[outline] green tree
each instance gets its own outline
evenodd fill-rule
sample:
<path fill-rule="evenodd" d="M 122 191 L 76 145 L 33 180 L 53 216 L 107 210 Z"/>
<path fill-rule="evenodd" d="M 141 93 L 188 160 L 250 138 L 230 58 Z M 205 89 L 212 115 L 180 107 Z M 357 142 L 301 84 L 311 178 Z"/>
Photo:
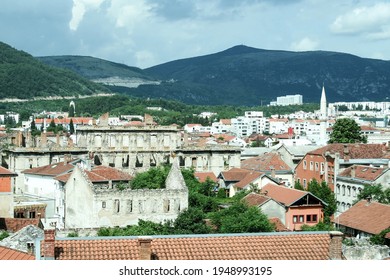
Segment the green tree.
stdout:
<path fill-rule="evenodd" d="M 229 207 L 225 209 L 212 213 L 211 218 L 212 224 L 216 226 L 217 232 L 222 233 L 232 233 L 269 232 L 274 231 L 274 226 L 269 221 L 266 215 L 257 207 L 253 206 L 249 207 L 242 202 L 236 202 Z"/>
<path fill-rule="evenodd" d="M 36 124 L 34 119 L 33 119 L 30 126 L 31 134 L 33 136 L 37 136 L 41 134 L 41 132 L 38 128 L 37 130 Z"/>
<path fill-rule="evenodd" d="M 385 235 L 390 232 L 390 227 L 382 231 L 378 234 L 374 235 L 375 236 L 370 237 L 370 242 L 377 245 L 390 245 L 388 241 L 386 241 Z"/>
<path fill-rule="evenodd" d="M 330 223 L 329 223 L 320 222 L 313 226 L 310 226 L 306 224 L 302 225 L 301 227 L 301 231 L 331 231 L 335 230 L 334 226 Z"/>
<path fill-rule="evenodd" d="M 73 122 L 73 121 L 71 118 L 69 125 L 69 130 L 70 134 L 74 134 L 75 130 Z"/>
<path fill-rule="evenodd" d="M 68 117 L 72 118 L 73 117 L 75 116 L 75 106 L 74 108 L 73 103 L 71 103 L 70 107 L 69 105 Z"/>
<path fill-rule="evenodd" d="M 343 118 L 336 120 L 336 121 L 332 129 L 332 133 L 330 134 L 330 138 L 328 142 L 329 143 L 367 143 L 367 140 L 365 136 L 361 134 L 361 129 L 359 125 L 357 124 L 355 120 L 347 118 Z"/>
<path fill-rule="evenodd" d="M 357 201 L 356 199 L 355 203 L 363 199 L 371 199 L 376 201 L 380 203 L 389 204 L 390 204 L 390 189 L 388 189 L 384 190 L 381 184 L 378 184 L 374 185 L 364 185 L 364 187 L 361 191 L 357 196 Z"/>
<path fill-rule="evenodd" d="M 323 201 L 327 204 L 324 208 L 324 220 L 325 224 L 330 222 L 330 217 L 336 212 L 337 208 L 337 204 L 335 195 L 331 190 L 325 181 L 322 181 L 321 184 L 316 180 L 314 179 L 309 182 L 308 186 L 307 191 L 311 193 Z"/>
<path fill-rule="evenodd" d="M 211 228 L 206 224 L 205 220 L 205 216 L 204 212 L 200 209 L 191 207 L 180 213 L 176 219 L 173 224 L 176 232 L 183 234 L 207 234 L 211 232 Z"/>

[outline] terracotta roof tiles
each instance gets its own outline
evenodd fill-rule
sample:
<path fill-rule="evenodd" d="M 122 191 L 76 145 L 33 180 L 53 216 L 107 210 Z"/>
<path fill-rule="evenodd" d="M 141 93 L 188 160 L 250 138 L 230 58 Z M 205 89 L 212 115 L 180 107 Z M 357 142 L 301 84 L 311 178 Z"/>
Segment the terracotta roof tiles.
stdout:
<path fill-rule="evenodd" d="M 197 178 L 200 183 L 205 182 L 207 178 L 208 178 L 217 184 L 218 180 L 217 178 L 213 172 L 195 172 L 194 174 L 195 178 Z"/>
<path fill-rule="evenodd" d="M 276 185 L 270 183 L 262 187 L 262 193 L 263 193 L 277 201 L 287 206 L 291 205 L 293 203 L 307 194 L 308 194 L 308 192 L 295 189 Z"/>
<path fill-rule="evenodd" d="M 273 168 L 277 171 L 291 171 L 291 168 L 284 162 L 279 154 L 279 153 L 270 152 L 262 155 L 244 160 L 241 163 L 241 168 L 243 169 L 260 171 L 264 172 L 265 171 L 269 171 Z"/>
<path fill-rule="evenodd" d="M 0 167 L 0 176 L 2 177 L 6 177 L 17 176 L 17 174 L 1 166 Z"/>
<path fill-rule="evenodd" d="M 264 259 L 271 260 L 325 260 L 330 259 L 330 247 L 331 240 L 329 232 L 303 232 L 299 233 L 287 232 L 281 233 L 235 234 L 218 235 L 162 236 L 152 237 L 151 244 L 151 254 L 154 259 L 163 260 L 232 260 L 236 259 L 243 260 L 260 260 Z M 137 260 L 140 256 L 137 238 L 127 238 L 96 239 L 82 240 L 78 239 L 66 240 L 55 240 L 56 259 L 63 260 L 97 260 L 101 259 L 112 260 Z"/>
<path fill-rule="evenodd" d="M 389 169 L 385 168 L 373 167 L 361 165 L 355 165 L 350 167 L 349 167 L 339 173 L 339 176 L 346 177 L 355 178 L 364 180 L 369 181 L 374 181 L 379 177 L 385 172 Z"/>
<path fill-rule="evenodd" d="M 307 154 L 321 155 L 325 155 L 326 152 L 329 152 L 331 154 L 339 153 L 341 158 L 344 158 L 347 154 L 350 159 L 359 159 L 382 158 L 389 158 L 389 153 L 385 145 L 379 144 L 328 144 L 328 145 L 312 151 Z"/>
<path fill-rule="evenodd" d="M 379 203 L 374 201 L 370 202 L 366 200 L 361 200 L 346 211 L 339 215 L 339 217 L 335 220 L 341 225 L 358 230 L 372 234 L 377 234 L 381 232 L 381 231 L 390 227 L 390 205 Z"/>
<path fill-rule="evenodd" d="M 27 253 L 17 250 L 8 248 L 0 245 L 0 260 L 35 260 L 35 256 L 34 256 L 31 254 Z"/>
<path fill-rule="evenodd" d="M 58 162 L 60 163 L 56 163 L 39 167 L 32 168 L 22 171 L 22 173 L 28 174 L 32 174 L 44 176 L 50 176 L 54 177 L 62 174 L 70 172 L 73 170 L 74 166 L 73 164 L 65 162 Z"/>

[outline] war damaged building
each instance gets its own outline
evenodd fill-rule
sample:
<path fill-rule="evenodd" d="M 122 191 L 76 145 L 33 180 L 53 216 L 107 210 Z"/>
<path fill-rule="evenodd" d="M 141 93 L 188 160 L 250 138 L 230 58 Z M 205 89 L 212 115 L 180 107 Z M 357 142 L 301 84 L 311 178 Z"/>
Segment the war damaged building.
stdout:
<path fill-rule="evenodd" d="M 15 193 L 23 193 L 25 179 L 21 171 L 31 168 L 47 165 L 62 161 L 66 158 L 80 158 L 91 161 L 95 165 L 100 165 L 114 167 L 133 175 L 139 172 L 145 171 L 152 167 L 172 162 L 173 154 L 177 157 L 181 168 L 193 168 L 197 171 L 212 171 L 217 175 L 221 171 L 240 166 L 240 149 L 232 146 L 208 146 L 198 147 L 194 145 L 188 145 L 180 130 L 175 126 L 157 126 L 150 117 L 146 116 L 143 123 L 135 125 L 108 126 L 108 114 L 104 114 L 94 125 L 79 125 L 74 135 L 56 135 L 43 131 L 41 135 L 34 137 L 28 132 L 18 132 L 9 139 L 8 147 L 2 150 L 2 165 L 20 176 L 13 178 L 12 184 Z"/>

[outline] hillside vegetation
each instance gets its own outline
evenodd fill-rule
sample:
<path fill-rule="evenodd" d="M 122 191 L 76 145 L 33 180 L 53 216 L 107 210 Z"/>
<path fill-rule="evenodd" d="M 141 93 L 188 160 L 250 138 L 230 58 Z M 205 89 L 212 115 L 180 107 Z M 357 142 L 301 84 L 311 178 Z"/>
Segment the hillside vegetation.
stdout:
<path fill-rule="evenodd" d="M 71 71 L 49 66 L 39 61 L 27 53 L 15 49 L 6 44 L 0 42 L 0 99 L 8 98 L 29 99 L 38 97 L 61 96 L 70 96 L 89 95 L 102 92 L 109 92 L 109 90 L 101 85 L 92 82 L 78 75 Z"/>

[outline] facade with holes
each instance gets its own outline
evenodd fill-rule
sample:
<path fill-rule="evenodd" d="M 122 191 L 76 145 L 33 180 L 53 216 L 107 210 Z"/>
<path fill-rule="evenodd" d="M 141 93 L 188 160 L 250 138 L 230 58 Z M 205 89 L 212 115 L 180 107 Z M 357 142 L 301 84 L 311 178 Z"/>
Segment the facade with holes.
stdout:
<path fill-rule="evenodd" d="M 124 227 L 130 225 L 137 225 L 139 220 L 144 220 L 161 223 L 167 220 L 174 220 L 180 212 L 188 208 L 188 191 L 176 160 L 173 164 L 166 181 L 166 185 L 165 189 L 139 189 L 135 190 L 129 189 L 120 190 L 113 185 L 104 185 L 92 183 L 86 174 L 80 166 L 76 166 L 64 187 L 65 193 L 65 202 L 64 229 L 77 229 L 109 227 Z"/>

